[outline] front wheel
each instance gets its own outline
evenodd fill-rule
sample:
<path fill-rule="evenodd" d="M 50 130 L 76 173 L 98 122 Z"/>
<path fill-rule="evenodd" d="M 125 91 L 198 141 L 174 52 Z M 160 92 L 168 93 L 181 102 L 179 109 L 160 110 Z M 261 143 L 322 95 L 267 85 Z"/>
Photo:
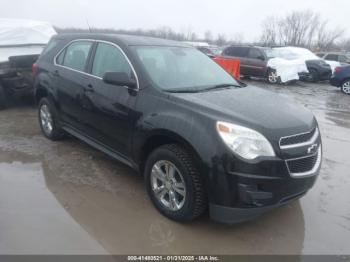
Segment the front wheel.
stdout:
<path fill-rule="evenodd" d="M 203 214 L 207 206 L 207 200 L 203 181 L 195 165 L 194 161 L 188 152 L 181 146 L 174 144 L 168 144 L 160 147 L 152 152 L 147 161 L 145 169 L 145 180 L 147 192 L 156 208 L 165 216 L 173 220 L 184 222 L 193 220 Z"/>
<path fill-rule="evenodd" d="M 56 111 L 53 105 L 50 100 L 46 98 L 42 98 L 39 103 L 39 107 L 38 114 L 40 127 L 45 137 L 53 141 L 61 139 L 64 135 L 64 134 L 63 130 L 59 127 L 59 124 L 57 120 L 57 116 Z"/>
<path fill-rule="evenodd" d="M 343 83 L 341 87 L 341 91 L 345 94 L 350 95 L 350 79 L 348 80 L 347 80 L 344 82 Z"/>
<path fill-rule="evenodd" d="M 279 75 L 278 77 L 277 71 L 273 69 L 270 69 L 268 72 L 268 74 L 267 79 L 270 84 L 277 84 L 281 83 L 281 79 Z"/>

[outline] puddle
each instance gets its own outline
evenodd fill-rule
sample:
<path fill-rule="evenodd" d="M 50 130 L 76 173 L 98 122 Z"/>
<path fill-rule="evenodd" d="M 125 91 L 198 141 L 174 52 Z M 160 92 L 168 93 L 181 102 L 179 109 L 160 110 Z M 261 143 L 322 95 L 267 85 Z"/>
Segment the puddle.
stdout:
<path fill-rule="evenodd" d="M 84 230 L 81 227 L 61 205 L 54 196 L 47 188 L 42 168 L 41 163 L 26 163 L 14 162 L 12 163 L 0 163 L 0 254 L 106 254 L 105 249 Z"/>

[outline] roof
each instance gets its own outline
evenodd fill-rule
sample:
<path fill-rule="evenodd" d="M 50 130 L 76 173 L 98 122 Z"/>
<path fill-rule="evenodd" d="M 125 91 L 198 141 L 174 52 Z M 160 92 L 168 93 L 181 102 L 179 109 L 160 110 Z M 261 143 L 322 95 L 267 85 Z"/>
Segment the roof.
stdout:
<path fill-rule="evenodd" d="M 109 41 L 117 43 L 122 43 L 130 46 L 134 45 L 155 46 L 170 46 L 189 47 L 188 44 L 176 41 L 152 37 L 138 36 L 133 35 L 115 34 L 88 33 L 70 33 L 66 34 L 60 34 L 55 37 L 60 38 L 72 40 L 77 39 L 87 39 L 100 40 Z"/>
<path fill-rule="evenodd" d="M 0 21 L 0 46 L 12 46 L 35 45 L 46 45 L 52 36 L 56 34 L 55 30 L 53 28 L 50 24 L 46 22 L 30 20 L 20 19 L 5 19 L 1 18 Z"/>

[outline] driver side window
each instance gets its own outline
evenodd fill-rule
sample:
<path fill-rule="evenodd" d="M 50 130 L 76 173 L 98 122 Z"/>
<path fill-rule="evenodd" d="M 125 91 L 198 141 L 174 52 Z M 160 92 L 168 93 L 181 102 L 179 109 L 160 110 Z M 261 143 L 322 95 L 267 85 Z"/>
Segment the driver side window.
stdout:
<path fill-rule="evenodd" d="M 116 46 L 106 43 L 98 43 L 94 59 L 92 70 L 92 74 L 98 77 L 103 78 L 104 74 L 108 72 L 112 72 L 125 73 L 130 77 L 132 77 L 132 70 L 128 62 L 123 54 Z"/>
<path fill-rule="evenodd" d="M 253 48 L 251 48 L 249 52 L 248 57 L 252 59 L 257 59 L 262 60 L 263 56 L 264 57 L 261 51 L 257 49 Z"/>

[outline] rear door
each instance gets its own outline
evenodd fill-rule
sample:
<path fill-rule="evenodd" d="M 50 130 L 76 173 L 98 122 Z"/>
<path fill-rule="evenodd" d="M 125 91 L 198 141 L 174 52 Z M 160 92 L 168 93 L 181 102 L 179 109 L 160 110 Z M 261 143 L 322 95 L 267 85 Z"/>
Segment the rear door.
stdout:
<path fill-rule="evenodd" d="M 55 75 L 55 83 L 59 105 L 58 109 L 60 109 L 62 121 L 76 128 L 80 129 L 82 128 L 81 115 L 81 94 L 84 87 L 88 83 L 89 77 L 86 73 L 88 61 L 94 41 L 80 40 L 73 42 L 60 52 L 55 59 L 56 68 L 53 74 Z"/>
<path fill-rule="evenodd" d="M 127 74 L 132 78 L 137 79 L 129 61 L 123 51 L 116 44 L 105 42 L 96 42 L 96 46 L 89 70 L 90 75 L 89 80 L 85 82 L 86 86 L 83 90 L 82 97 L 81 111 L 84 118 L 84 130 L 89 136 L 110 149 L 119 153 L 123 152 L 123 157 L 128 157 L 130 148 L 130 143 L 132 128 L 131 129 L 133 117 L 130 117 L 137 97 L 138 91 L 131 90 L 124 86 L 117 86 L 105 83 L 102 79 L 106 72 L 122 72 Z"/>
<path fill-rule="evenodd" d="M 248 54 L 249 48 L 247 47 L 232 46 L 227 48 L 226 48 L 223 53 L 224 56 L 228 56 L 235 59 L 239 60 L 241 65 L 240 64 L 241 68 L 240 70 L 242 75 L 249 75 L 249 70 L 248 63 L 247 58 L 248 60 Z"/>
<path fill-rule="evenodd" d="M 248 74 L 252 76 L 263 77 L 266 75 L 267 59 L 264 54 L 260 49 L 256 48 L 250 48 L 248 54 L 247 63 L 246 67 L 247 67 Z"/>

